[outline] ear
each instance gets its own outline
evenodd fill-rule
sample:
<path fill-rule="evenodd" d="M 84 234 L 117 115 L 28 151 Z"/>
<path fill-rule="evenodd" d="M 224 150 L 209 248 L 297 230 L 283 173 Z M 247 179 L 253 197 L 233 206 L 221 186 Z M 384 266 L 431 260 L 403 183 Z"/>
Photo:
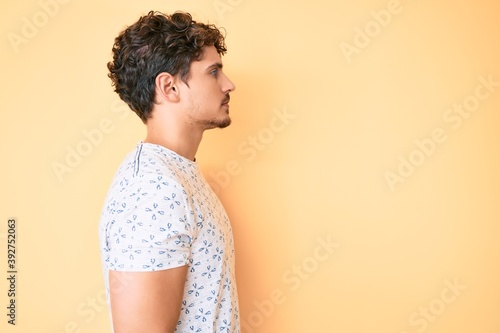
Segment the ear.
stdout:
<path fill-rule="evenodd" d="M 163 73 L 158 74 L 155 80 L 156 98 L 158 102 L 165 101 L 173 103 L 177 102 L 179 99 L 179 91 L 178 86 L 176 86 L 177 81 L 175 77 L 170 74 L 166 72 L 161 72 Z"/>

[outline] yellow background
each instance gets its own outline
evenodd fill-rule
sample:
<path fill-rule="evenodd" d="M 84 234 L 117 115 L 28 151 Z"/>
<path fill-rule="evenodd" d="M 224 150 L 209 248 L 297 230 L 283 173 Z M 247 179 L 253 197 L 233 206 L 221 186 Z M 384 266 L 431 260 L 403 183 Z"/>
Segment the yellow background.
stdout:
<path fill-rule="evenodd" d="M 144 126 L 132 112 L 126 110 L 112 90 L 106 68 L 113 40 L 120 30 L 151 9 L 167 12 L 185 10 L 201 21 L 209 21 L 227 29 L 228 54 L 223 58 L 226 73 L 238 86 L 231 99 L 232 125 L 226 129 L 207 132 L 198 152 L 198 162 L 230 214 L 236 243 L 238 288 L 244 332 L 341 332 L 406 333 L 420 332 L 487 333 L 500 331 L 500 218 L 499 127 L 500 87 L 496 86 L 460 124 L 444 120 L 452 105 L 474 100 L 476 90 L 487 93 L 478 77 L 500 82 L 500 4 L 488 0 L 419 1 L 266 1 L 262 0 L 136 1 L 64 1 L 2 1 L 0 7 L 1 139 L 0 278 L 0 332 L 109 332 L 109 316 L 101 300 L 103 285 L 97 237 L 97 227 L 104 197 L 119 162 L 145 134 Z M 9 216 L 18 219 L 18 293 L 17 326 L 7 325 L 6 235 Z M 80 146 L 88 154 L 58 177 L 53 163 L 64 164 L 69 150 Z M 386 173 L 398 176 L 401 158 L 420 164 L 391 185 Z M 108 131 L 90 147 L 84 133 L 98 128 L 107 121 Z M 41 26 L 20 44 L 11 43 L 14 35 L 23 38 L 23 26 L 35 20 Z M 446 139 L 433 147 L 429 142 L 436 127 Z M 420 153 L 415 139 L 428 143 L 429 156 Z M 338 244 L 330 253 L 319 246 L 328 241 Z M 274 119 L 279 112 L 290 114 L 285 122 Z M 345 56 L 346 44 L 357 50 Z M 449 285 L 455 283 L 461 286 L 454 294 Z M 357 36 L 367 28 L 372 37 Z M 259 151 L 251 145 L 257 139 Z M 426 318 L 419 311 L 430 311 Z"/>

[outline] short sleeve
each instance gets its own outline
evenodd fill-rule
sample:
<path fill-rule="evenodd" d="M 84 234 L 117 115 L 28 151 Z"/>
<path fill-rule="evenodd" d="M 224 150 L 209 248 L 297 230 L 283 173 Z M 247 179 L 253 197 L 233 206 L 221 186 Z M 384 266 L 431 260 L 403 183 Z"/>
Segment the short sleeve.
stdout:
<path fill-rule="evenodd" d="M 108 253 L 108 269 L 120 271 L 153 271 L 178 267 L 188 264 L 190 255 L 190 248 L 192 241 L 191 227 L 188 218 L 187 196 L 182 188 L 178 185 L 163 181 L 161 177 L 149 177 L 122 182 L 122 188 L 114 192 L 119 194 L 112 201 L 112 209 L 108 210 L 109 218 L 106 234 Z"/>

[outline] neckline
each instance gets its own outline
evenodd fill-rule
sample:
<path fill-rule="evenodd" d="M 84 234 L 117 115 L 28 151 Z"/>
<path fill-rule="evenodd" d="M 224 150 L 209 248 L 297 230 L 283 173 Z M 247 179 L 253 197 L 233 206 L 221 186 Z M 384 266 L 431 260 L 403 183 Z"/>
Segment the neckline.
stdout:
<path fill-rule="evenodd" d="M 161 152 L 166 155 L 169 155 L 175 159 L 176 159 L 183 163 L 187 163 L 187 164 L 196 166 L 197 162 L 196 158 L 193 160 L 191 160 L 162 145 L 140 141 L 137 146 L 148 146 L 152 148 Z"/>

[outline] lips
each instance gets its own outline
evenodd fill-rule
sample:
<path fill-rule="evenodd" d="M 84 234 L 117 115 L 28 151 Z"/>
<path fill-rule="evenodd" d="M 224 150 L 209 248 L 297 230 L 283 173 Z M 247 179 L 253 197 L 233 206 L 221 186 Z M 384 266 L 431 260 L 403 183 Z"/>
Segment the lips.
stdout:
<path fill-rule="evenodd" d="M 223 100 L 222 105 L 228 104 L 230 100 L 230 96 L 228 95 L 225 96 L 227 97 Z"/>

